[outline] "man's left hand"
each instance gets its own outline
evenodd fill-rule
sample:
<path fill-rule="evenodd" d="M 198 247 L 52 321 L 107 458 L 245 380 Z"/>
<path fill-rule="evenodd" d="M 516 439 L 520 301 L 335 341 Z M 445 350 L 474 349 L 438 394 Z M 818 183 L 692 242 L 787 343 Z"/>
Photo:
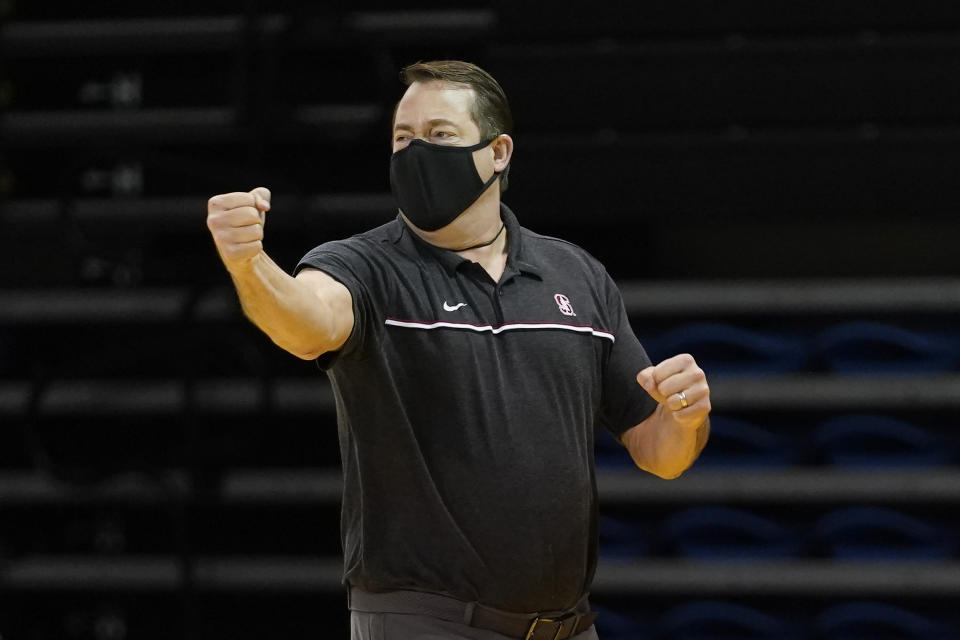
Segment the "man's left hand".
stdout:
<path fill-rule="evenodd" d="M 680 354 L 641 371 L 637 375 L 637 381 L 660 405 L 660 410 L 680 427 L 692 429 L 697 429 L 703 424 L 711 409 L 710 392 L 705 374 L 690 354 Z"/>

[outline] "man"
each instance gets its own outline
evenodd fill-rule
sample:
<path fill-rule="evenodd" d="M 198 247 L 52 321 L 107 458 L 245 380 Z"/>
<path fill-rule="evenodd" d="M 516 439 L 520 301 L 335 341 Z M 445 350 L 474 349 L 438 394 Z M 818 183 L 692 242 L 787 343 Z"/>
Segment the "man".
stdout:
<path fill-rule="evenodd" d="M 263 252 L 263 226 L 271 195 L 266 188 L 214 196 L 208 203 L 208 225 L 248 317 L 281 347 L 300 358 L 317 359 L 330 378 L 336 399 L 344 480 L 342 534 L 353 640 L 389 638 L 418 639 L 597 638 L 586 597 L 596 565 L 597 506 L 593 454 L 594 427 L 600 423 L 622 441 L 639 467 L 664 478 L 677 478 L 697 458 L 708 437 L 709 390 L 704 374 L 690 355 L 679 355 L 653 366 L 632 332 L 618 290 L 602 266 L 580 247 L 523 229 L 501 199 L 514 146 L 509 108 L 503 90 L 489 74 L 468 62 L 442 61 L 414 64 L 403 71 L 407 89 L 395 110 L 390 175 L 399 210 L 397 219 L 371 231 L 312 249 L 290 277 Z"/>

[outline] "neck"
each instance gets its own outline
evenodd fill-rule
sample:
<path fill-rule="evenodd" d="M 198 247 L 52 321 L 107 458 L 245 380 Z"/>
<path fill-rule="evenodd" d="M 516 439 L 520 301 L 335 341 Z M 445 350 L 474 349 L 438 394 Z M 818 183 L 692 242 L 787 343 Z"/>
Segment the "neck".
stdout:
<path fill-rule="evenodd" d="M 495 243 L 499 238 L 501 234 L 505 229 L 505 223 L 501 223 L 501 225 L 497 232 L 490 240 L 467 247 L 456 249 L 452 249 L 453 252 L 460 253 L 489 246 Z"/>
<path fill-rule="evenodd" d="M 507 251 L 507 232 L 503 223 L 501 224 L 492 240 L 488 242 L 456 251 L 457 254 L 474 262 L 479 263 L 485 267 L 501 262 L 505 259 Z"/>
<path fill-rule="evenodd" d="M 455 252 L 464 258 L 480 264 L 496 283 L 504 272 L 507 258 L 508 233 L 500 216 L 499 190 L 493 194 L 488 192 L 449 225 L 437 231 L 429 232 L 417 228 L 404 218 L 408 227 L 422 239 L 435 246 Z"/>

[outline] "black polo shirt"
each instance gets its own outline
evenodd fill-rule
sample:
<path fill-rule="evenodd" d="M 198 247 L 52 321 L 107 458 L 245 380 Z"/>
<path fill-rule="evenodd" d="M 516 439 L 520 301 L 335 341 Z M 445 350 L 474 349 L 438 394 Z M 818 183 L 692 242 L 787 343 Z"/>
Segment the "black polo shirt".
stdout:
<path fill-rule="evenodd" d="M 296 268 L 317 267 L 345 285 L 352 294 L 356 325 L 341 351 L 321 355 L 319 365 L 328 372 L 336 398 L 344 481 L 342 524 L 346 584 L 372 591 L 407 589 L 438 592 L 508 610 L 528 612 L 562 609 L 574 605 L 589 588 L 595 570 L 597 505 L 593 452 L 594 428 L 601 424 L 617 435 L 647 418 L 657 406 L 634 379 L 650 361 L 631 329 L 617 288 L 601 264 L 578 246 L 523 229 L 506 205 L 501 208 L 508 235 L 508 260 L 500 282 L 494 282 L 480 265 L 425 243 L 400 219 L 348 239 L 326 243 L 309 252 Z"/>

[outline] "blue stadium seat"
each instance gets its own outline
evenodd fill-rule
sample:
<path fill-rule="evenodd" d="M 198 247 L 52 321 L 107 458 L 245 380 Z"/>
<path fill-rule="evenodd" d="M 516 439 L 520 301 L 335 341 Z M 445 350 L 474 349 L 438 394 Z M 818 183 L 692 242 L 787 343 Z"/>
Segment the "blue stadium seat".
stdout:
<path fill-rule="evenodd" d="M 793 372 L 801 369 L 807 361 L 807 353 L 803 341 L 797 338 L 767 334 L 719 323 L 693 323 L 683 325 L 658 337 L 644 340 L 645 344 L 657 360 L 686 352 L 693 354 L 703 369 L 713 374 L 764 374 Z"/>
<path fill-rule="evenodd" d="M 942 640 L 955 639 L 958 635 L 939 622 L 902 608 L 882 603 L 868 602 L 854 602 L 834 606 L 823 613 L 816 621 L 816 639 L 821 640 L 860 640 L 867 639 L 900 640 Z"/>
<path fill-rule="evenodd" d="M 636 467 L 628 451 L 610 433 L 605 430 L 598 430 L 595 436 L 595 453 L 597 466 L 600 468 L 619 468 L 624 469 Z"/>
<path fill-rule="evenodd" d="M 672 546 L 682 557 L 739 560 L 795 557 L 799 553 L 802 539 L 788 527 L 746 511 L 724 507 L 694 507 L 679 512 L 666 519 L 661 528 L 665 544 Z"/>
<path fill-rule="evenodd" d="M 713 601 L 695 601 L 676 606 L 664 613 L 658 622 L 658 637 L 667 638 L 671 640 L 792 640 L 802 638 L 796 627 L 786 621 L 747 606 L 733 603 Z"/>
<path fill-rule="evenodd" d="M 599 519 L 599 552 L 602 557 L 614 559 L 637 557 L 647 555 L 653 543 L 653 535 L 647 526 L 643 524 L 631 522 L 605 515 L 601 515 Z"/>
<path fill-rule="evenodd" d="M 871 322 L 852 322 L 837 325 L 820 332 L 813 342 L 814 355 L 831 371 L 850 374 L 885 374 L 942 372 L 954 370 L 957 362 L 957 349 L 954 341 L 881 323 Z"/>
<path fill-rule="evenodd" d="M 851 414 L 829 418 L 818 425 L 813 438 L 818 451 L 831 463 L 839 466 L 860 467 L 926 467 L 950 464 L 955 458 L 955 444 L 902 420 L 881 415 L 867 414 Z"/>
<path fill-rule="evenodd" d="M 597 613 L 596 628 L 599 636 L 604 640 L 645 640 L 653 638 L 653 623 L 642 614 L 633 612 L 626 613 L 592 602 L 591 609 Z"/>
<path fill-rule="evenodd" d="M 956 549 L 956 544 L 944 531 L 913 517 L 888 508 L 868 507 L 848 507 L 835 510 L 820 519 L 815 528 L 815 535 L 831 556 L 842 559 L 871 560 L 918 560 L 943 559 L 951 557 Z"/>
<path fill-rule="evenodd" d="M 805 452 L 799 443 L 749 422 L 720 415 L 711 416 L 711 429 L 710 442 L 696 463 L 698 467 L 776 468 L 789 466 L 799 461 Z"/>

